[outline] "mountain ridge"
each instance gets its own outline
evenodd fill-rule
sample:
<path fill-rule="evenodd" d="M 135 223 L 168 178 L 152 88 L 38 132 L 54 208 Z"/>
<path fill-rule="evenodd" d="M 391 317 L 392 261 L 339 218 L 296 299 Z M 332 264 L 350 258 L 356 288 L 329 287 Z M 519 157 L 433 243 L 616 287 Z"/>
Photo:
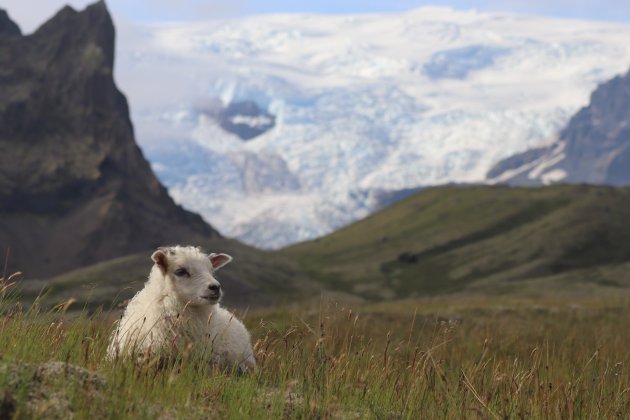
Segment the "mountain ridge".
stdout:
<path fill-rule="evenodd" d="M 570 120 L 560 133 L 557 140 L 547 147 L 535 149 L 511 157 L 498 163 L 488 174 L 488 178 L 493 182 L 507 183 L 513 185 L 530 185 L 556 183 L 556 182 L 601 184 L 622 186 L 630 184 L 630 71 L 598 86 L 592 94 L 588 105 L 580 109 Z"/>
<path fill-rule="evenodd" d="M 114 27 L 104 2 L 100 1 L 80 12 L 66 6 L 29 36 L 13 34 L 0 36 L 0 63 L 2 78 L 0 85 L 0 153 L 3 157 L 0 166 L 0 243 L 8 254 L 9 269 L 20 270 L 31 276 L 50 276 L 72 268 L 159 245 L 168 238 L 160 230 L 172 229 L 174 239 L 208 239 L 220 236 L 197 215 L 188 212 L 173 203 L 166 190 L 158 181 L 134 140 L 127 101 L 113 82 L 114 46 Z"/>
<path fill-rule="evenodd" d="M 6 10 L 0 8 L 0 36 L 21 36 L 21 31 L 19 27 L 16 23 L 12 21 L 8 14 Z"/>

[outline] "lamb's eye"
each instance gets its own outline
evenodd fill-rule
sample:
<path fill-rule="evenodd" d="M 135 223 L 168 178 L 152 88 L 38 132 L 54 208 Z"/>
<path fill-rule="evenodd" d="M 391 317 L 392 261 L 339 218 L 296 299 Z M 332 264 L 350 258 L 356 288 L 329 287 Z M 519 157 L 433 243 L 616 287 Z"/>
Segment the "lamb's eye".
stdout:
<path fill-rule="evenodd" d="M 178 269 L 174 271 L 174 273 L 175 275 L 180 277 L 183 276 L 189 276 L 189 272 L 184 268 L 178 268 Z"/>

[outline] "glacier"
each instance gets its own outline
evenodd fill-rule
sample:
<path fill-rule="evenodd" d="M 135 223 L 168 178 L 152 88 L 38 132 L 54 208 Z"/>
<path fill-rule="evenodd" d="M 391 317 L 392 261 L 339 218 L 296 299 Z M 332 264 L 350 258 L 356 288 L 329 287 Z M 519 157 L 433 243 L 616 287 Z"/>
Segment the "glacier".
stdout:
<path fill-rule="evenodd" d="M 626 70 L 630 64 L 630 25 L 458 10 L 441 7 L 426 7 L 402 13 L 347 16 L 302 14 L 263 15 L 197 22 L 119 25 L 116 81 L 129 98 L 136 137 L 156 173 L 178 203 L 198 213 L 225 235 L 259 247 L 272 249 L 321 236 L 376 211 L 382 204 L 382 194 L 448 183 L 483 183 L 490 167 L 505 157 L 550 143 L 572 114 L 588 102 L 590 92 L 601 82 Z M 238 102 L 255 104 L 264 114 L 230 115 L 232 124 L 251 124 L 257 135 L 246 140 L 224 129 L 209 109 L 225 109 Z"/>

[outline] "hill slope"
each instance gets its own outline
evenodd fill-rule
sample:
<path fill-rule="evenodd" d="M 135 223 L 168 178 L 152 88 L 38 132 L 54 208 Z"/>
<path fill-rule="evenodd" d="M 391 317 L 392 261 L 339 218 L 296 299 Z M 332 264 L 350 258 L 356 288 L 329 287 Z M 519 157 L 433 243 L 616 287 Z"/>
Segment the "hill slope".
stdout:
<path fill-rule="evenodd" d="M 573 289 L 577 287 L 630 287 L 630 195 L 630 190 L 579 185 L 531 188 L 483 187 L 442 187 L 424 191 L 330 235 L 285 249 L 281 252 L 296 259 L 306 271 L 328 287 L 372 298 L 394 298 L 464 291 L 509 292 L 555 288 Z"/>
<path fill-rule="evenodd" d="M 294 262 L 284 256 L 254 249 L 234 241 L 222 239 L 211 239 L 204 242 L 208 249 L 223 251 L 235 257 L 233 262 L 218 272 L 216 276 L 221 283 L 224 293 L 223 303 L 231 307 L 262 307 L 291 301 L 297 298 L 317 296 L 320 287 L 309 280 Z M 47 303 L 54 304 L 76 298 L 77 304 L 72 308 L 77 309 L 84 305 L 94 309 L 102 304 L 105 309 L 117 306 L 133 296 L 142 287 L 148 276 L 152 263 L 149 257 L 152 251 L 145 251 L 101 262 L 64 273 L 45 280 L 32 280 L 20 283 L 19 294 L 29 302 L 42 293 Z"/>

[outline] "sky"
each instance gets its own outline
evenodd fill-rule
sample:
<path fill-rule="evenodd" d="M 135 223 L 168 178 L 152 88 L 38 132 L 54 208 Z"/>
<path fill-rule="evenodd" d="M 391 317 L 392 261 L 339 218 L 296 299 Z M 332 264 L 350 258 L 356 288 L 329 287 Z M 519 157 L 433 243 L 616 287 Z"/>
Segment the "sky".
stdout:
<path fill-rule="evenodd" d="M 512 12 L 566 18 L 588 19 L 630 23 L 630 0 L 624 0 L 435 0 L 431 1 L 409 0 L 319 0 L 315 2 L 302 0 L 129 0 L 108 0 L 107 4 L 115 20 L 123 19 L 132 22 L 146 22 L 182 20 L 193 20 L 267 13 L 300 13 L 352 14 L 403 11 L 429 5 L 449 6 L 461 10 L 476 9 L 482 11 Z M 64 5 L 69 4 L 80 10 L 95 0 L 0 0 L 0 8 L 6 9 L 13 20 L 27 33 L 31 32 Z"/>

